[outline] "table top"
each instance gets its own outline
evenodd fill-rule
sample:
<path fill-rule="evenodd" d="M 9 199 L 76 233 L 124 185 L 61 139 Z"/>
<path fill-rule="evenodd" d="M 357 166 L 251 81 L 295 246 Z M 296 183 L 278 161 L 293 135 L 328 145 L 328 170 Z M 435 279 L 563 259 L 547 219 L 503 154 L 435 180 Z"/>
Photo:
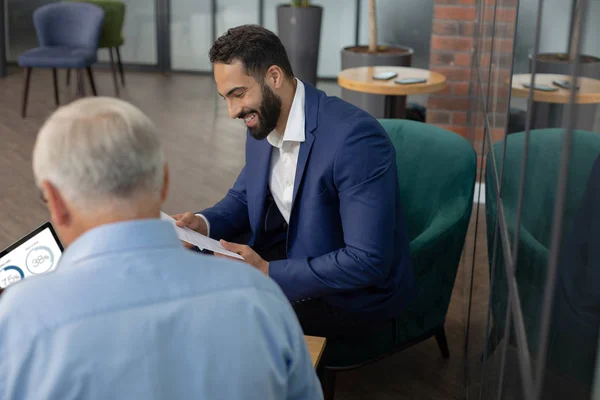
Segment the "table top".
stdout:
<path fill-rule="evenodd" d="M 383 95 L 404 95 L 434 93 L 443 89 L 446 84 L 446 77 L 442 74 L 423 69 L 408 67 L 376 66 L 372 67 L 361 67 L 345 69 L 338 76 L 338 84 L 343 88 L 359 92 Z M 413 84 L 398 84 L 393 81 L 402 78 L 425 78 L 428 82 Z M 373 79 L 373 75 L 387 72 L 392 72 L 397 73 L 397 77 L 385 81 Z"/>
<path fill-rule="evenodd" d="M 550 74 L 535 73 L 535 80 L 536 84 L 546 84 L 557 88 L 557 91 L 549 92 L 534 90 L 534 101 L 552 103 L 566 104 L 570 102 L 570 90 L 561 88 L 552 83 L 553 80 L 564 80 L 571 81 L 572 77 L 568 75 Z M 591 104 L 600 103 L 600 80 L 584 77 L 579 77 L 578 82 L 579 89 L 576 99 L 576 104 Z M 517 97 L 528 98 L 529 94 L 529 89 L 524 87 L 522 83 L 531 84 L 531 74 L 515 74 L 512 80 L 512 94 Z"/>
<path fill-rule="evenodd" d="M 326 339 L 321 337 L 309 336 L 305 336 L 305 338 L 314 368 L 318 365 L 326 343 Z"/>

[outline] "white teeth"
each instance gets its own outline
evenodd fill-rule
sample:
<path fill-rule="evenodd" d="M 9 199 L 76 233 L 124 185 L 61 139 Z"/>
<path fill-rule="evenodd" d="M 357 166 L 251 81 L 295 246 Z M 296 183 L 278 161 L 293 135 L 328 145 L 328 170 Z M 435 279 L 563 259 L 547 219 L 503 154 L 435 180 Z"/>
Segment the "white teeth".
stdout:
<path fill-rule="evenodd" d="M 246 122 L 250 122 L 255 116 L 256 115 L 252 114 L 248 116 L 244 119 L 245 121 Z"/>

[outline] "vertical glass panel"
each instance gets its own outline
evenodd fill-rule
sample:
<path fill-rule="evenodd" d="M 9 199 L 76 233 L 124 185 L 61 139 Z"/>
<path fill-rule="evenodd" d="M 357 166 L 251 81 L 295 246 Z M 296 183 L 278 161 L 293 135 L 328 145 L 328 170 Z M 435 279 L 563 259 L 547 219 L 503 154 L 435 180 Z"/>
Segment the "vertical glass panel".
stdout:
<path fill-rule="evenodd" d="M 125 41 L 124 45 L 120 49 L 123 63 L 156 65 L 158 61 L 157 55 L 156 20 L 156 9 L 154 0 L 122 0 L 126 6 L 126 11 L 125 20 L 123 28 L 123 34 Z M 99 61 L 110 61 L 108 50 L 105 49 L 98 52 Z"/>
<path fill-rule="evenodd" d="M 493 361 L 493 366 L 488 370 L 489 378 L 485 387 L 486 391 L 483 398 L 497 399 L 498 394 L 501 393 L 499 399 L 506 400 L 523 400 L 527 399 L 525 385 L 521 368 L 519 357 L 523 352 L 517 344 L 514 327 L 514 321 L 511 321 L 511 327 L 508 337 L 503 337 L 501 343 L 498 347 L 497 352 Z M 501 358 L 504 352 L 504 361 Z M 503 361 L 505 366 L 502 367 Z"/>
<path fill-rule="evenodd" d="M 320 78 L 335 78 L 341 70 L 341 50 L 345 47 L 354 45 L 355 41 L 356 11 L 356 2 L 353 0 L 326 0 L 328 1 L 316 2 L 312 4 L 323 6 L 323 12 L 317 76 Z M 265 15 L 264 26 L 269 29 L 277 33 L 277 28 L 276 9 L 279 4 L 283 4 L 281 0 L 265 0 Z"/>
<path fill-rule="evenodd" d="M 563 226 L 553 299 L 552 317 L 548 331 L 539 333 L 548 336 L 546 355 L 545 374 L 541 398 L 550 398 L 589 399 L 592 391 L 594 372 L 597 360 L 600 316 L 600 292 L 597 287 L 600 280 L 600 189 L 600 139 L 596 133 L 576 130 L 573 134 L 573 143 L 571 160 L 568 167 L 568 184 L 563 211 Z M 545 298 L 532 310 L 541 313 Z M 545 279 L 547 274 L 541 274 Z"/>
<path fill-rule="evenodd" d="M 494 14 L 494 8 L 496 0 L 491 1 L 486 1 L 481 5 L 479 17 L 481 18 L 480 23 L 480 36 L 478 40 L 479 47 L 478 56 L 479 67 L 478 72 L 481 84 L 483 98 L 482 99 L 486 108 L 490 108 L 488 93 L 490 83 L 491 61 L 493 49 L 492 46 Z"/>
<path fill-rule="evenodd" d="M 596 204 L 594 187 L 600 176 L 594 176 L 594 164 L 600 153 L 600 138 L 594 132 L 597 128 L 597 108 L 595 104 L 577 104 L 574 108 L 575 128 L 568 163 L 562 164 L 567 122 L 568 92 L 557 87 L 554 81 L 570 78 L 573 63 L 567 56 L 571 22 L 571 2 L 543 0 L 539 52 L 536 56 L 536 84 L 548 86 L 552 92 L 531 91 L 525 87 L 531 79 L 538 1 L 520 1 L 515 58 L 505 169 L 506 190 L 503 194 L 511 235 L 516 227 L 515 212 L 517 208 L 522 160 L 526 157 L 525 185 L 517 249 L 516 277 L 527 338 L 527 349 L 533 362 L 534 377 L 545 369 L 540 399 L 578 399 L 589 398 L 596 359 L 600 302 L 597 289 L 591 289 L 600 259 L 589 249 L 598 248 L 599 243 L 594 243 Z M 600 62 L 597 41 L 593 35 L 596 29 L 590 16 L 599 11 L 598 3 L 592 1 L 588 10 L 583 14 L 587 24 L 581 36 L 583 43 L 582 76 L 600 78 Z M 556 258 L 552 252 L 554 231 L 559 228 L 554 217 L 557 199 L 564 194 L 564 203 L 560 210 L 559 253 Z M 555 286 L 550 298 L 544 297 L 553 262 L 557 267 Z M 542 326 L 544 312 L 551 299 L 552 303 L 550 327 Z M 524 149 L 524 131 L 528 117 L 531 121 L 528 151 Z M 547 359 L 543 366 L 535 363 L 543 351 Z M 560 189 L 560 177 L 563 173 L 566 177 L 566 188 Z M 531 92 L 534 100 L 531 107 L 526 103 Z M 580 86 L 595 85 L 592 81 L 582 81 Z M 547 348 L 541 346 L 547 337 Z"/>
<path fill-rule="evenodd" d="M 543 18 L 541 30 L 540 53 L 560 54 L 568 51 L 568 43 L 571 8 L 571 1 L 553 0 L 544 0 L 543 13 Z M 530 54 L 533 50 L 535 26 L 535 21 L 537 10 L 537 0 L 521 0 L 519 6 L 519 18 L 517 47 L 515 53 L 515 73 L 529 73 Z M 596 16 L 600 15 L 600 2 L 593 0 L 588 2 L 588 10 L 586 14 L 586 22 L 582 45 L 582 54 L 593 57 L 600 57 L 600 41 L 596 40 L 600 34 L 600 26 L 595 21 Z M 583 67 L 582 76 L 588 76 L 598 78 L 598 71 L 594 77 L 587 67 Z M 593 62 L 598 63 L 600 60 L 587 59 L 588 63 Z"/>
<path fill-rule="evenodd" d="M 258 24 L 259 20 L 259 4 L 258 0 L 218 0 L 217 3 L 216 17 L 217 35 L 218 36 L 226 32 L 230 28 L 246 24 Z"/>
<path fill-rule="evenodd" d="M 488 247 L 486 239 L 486 201 L 485 174 L 480 174 L 477 178 L 474 197 L 474 202 L 479 203 L 473 205 L 471 221 L 465 245 L 464 259 L 465 263 L 463 273 L 465 285 L 465 315 L 469 317 L 465 332 L 468 338 L 466 364 L 466 375 L 469 398 L 478 398 L 480 390 L 481 368 L 481 357 L 488 338 L 484 335 L 489 305 L 490 277 L 488 257 Z M 470 104 L 470 110 L 468 122 L 469 130 L 468 135 L 476 151 L 481 154 L 486 154 L 488 150 L 488 141 L 485 142 L 487 148 L 482 148 L 484 133 L 484 114 L 481 99 L 476 99 L 474 94 L 474 100 Z M 478 93 L 479 88 L 476 80 L 472 78 L 473 93 Z M 478 170 L 481 165 L 481 157 L 478 161 Z M 481 170 L 485 172 L 485 163 Z"/>
<path fill-rule="evenodd" d="M 7 39 L 7 59 L 10 61 L 16 61 L 20 53 L 38 46 L 38 42 L 33 21 L 33 14 L 36 9 L 44 5 L 57 2 L 57 0 L 30 0 L 26 1 L 20 0 L 6 0 L 7 16 L 6 14 L 8 38 Z"/>
<path fill-rule="evenodd" d="M 378 38 L 379 43 L 383 45 L 397 45 L 411 47 L 414 51 L 412 62 L 413 67 L 429 69 L 430 40 L 423 40 L 431 37 L 433 16 L 433 0 L 405 0 L 401 1 L 393 0 L 377 0 Z M 369 39 L 369 11 L 368 0 L 362 0 L 360 6 L 359 44 L 366 45 Z"/>
<path fill-rule="evenodd" d="M 212 26 L 211 5 L 211 1 L 177 0 L 171 0 L 171 65 L 174 70 L 184 70 L 208 72 L 212 70 L 209 58 L 208 53 L 212 44 Z"/>

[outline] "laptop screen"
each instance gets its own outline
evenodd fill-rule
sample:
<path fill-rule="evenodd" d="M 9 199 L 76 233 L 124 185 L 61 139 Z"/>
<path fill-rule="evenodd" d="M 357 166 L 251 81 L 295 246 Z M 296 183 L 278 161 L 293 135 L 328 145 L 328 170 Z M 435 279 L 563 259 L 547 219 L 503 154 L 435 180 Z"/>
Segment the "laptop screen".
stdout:
<path fill-rule="evenodd" d="M 43 274 L 53 270 L 56 266 L 63 252 L 63 248 L 50 222 L 41 226 L 18 241 L 0 253 L 0 289 L 3 289 L 30 276 Z"/>

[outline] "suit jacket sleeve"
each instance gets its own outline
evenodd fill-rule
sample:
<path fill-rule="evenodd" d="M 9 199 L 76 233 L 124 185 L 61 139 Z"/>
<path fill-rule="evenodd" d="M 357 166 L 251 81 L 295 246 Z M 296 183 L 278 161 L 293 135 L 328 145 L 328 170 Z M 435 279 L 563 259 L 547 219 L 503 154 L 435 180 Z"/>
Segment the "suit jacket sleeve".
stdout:
<path fill-rule="evenodd" d="M 393 252 L 397 215 L 398 186 L 394 147 L 383 129 L 375 123 L 368 120 L 351 127 L 352 131 L 338 147 L 334 160 L 333 179 L 339 195 L 340 213 L 344 235 L 345 247 L 322 256 L 310 259 L 290 259 L 271 262 L 269 266 L 269 274 L 281 287 L 291 302 L 374 285 L 382 281 L 388 276 L 393 260 Z"/>
<path fill-rule="evenodd" d="M 249 218 L 246 193 L 246 179 L 247 167 L 245 166 L 242 170 L 236 181 L 225 197 L 219 202 L 212 207 L 199 212 L 206 217 L 210 224 L 210 237 L 218 240 L 222 239 L 226 240 L 230 240 L 250 230 Z"/>

